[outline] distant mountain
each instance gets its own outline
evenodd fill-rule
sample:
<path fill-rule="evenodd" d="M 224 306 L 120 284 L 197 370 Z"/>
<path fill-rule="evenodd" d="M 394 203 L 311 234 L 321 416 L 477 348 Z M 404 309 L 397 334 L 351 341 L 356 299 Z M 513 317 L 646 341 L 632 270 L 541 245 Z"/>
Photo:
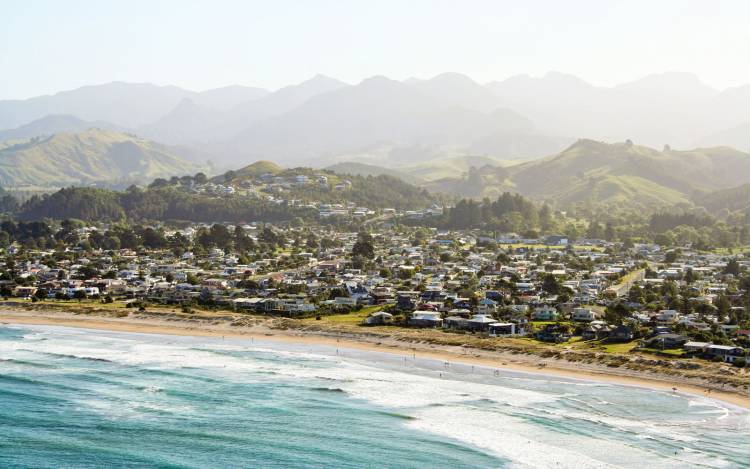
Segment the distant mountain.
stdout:
<path fill-rule="evenodd" d="M 724 145 L 736 148 L 745 151 L 750 151 L 750 121 L 749 121 L 736 126 L 713 134 L 705 137 L 696 142 L 697 144 L 707 146 Z"/>
<path fill-rule="evenodd" d="M 466 148 L 490 135 L 503 131 L 509 134 L 526 137 L 535 133 L 534 124 L 515 112 L 505 109 L 487 113 L 446 104 L 417 90 L 414 85 L 409 85 L 382 77 L 372 77 L 357 85 L 318 95 L 286 114 L 264 120 L 242 132 L 225 147 L 223 153 L 237 161 L 248 161 L 260 158 L 268 158 L 287 164 L 308 164 L 316 166 L 337 161 L 345 161 L 348 155 L 360 153 L 366 148 L 373 153 L 377 147 L 398 148 L 420 146 L 431 146 L 437 149 L 454 148 L 454 154 L 464 153 Z M 400 156 L 387 163 L 413 164 L 419 161 Z M 424 159 L 432 159 L 436 155 L 427 153 Z M 503 158 L 503 154 L 491 155 Z"/>
<path fill-rule="evenodd" d="M 538 79 L 523 75 L 487 85 L 505 105 L 530 118 L 543 130 L 554 135 L 585 135 L 592 138 L 610 141 L 620 141 L 631 139 L 654 146 L 669 144 L 683 146 L 693 143 L 695 135 L 704 135 L 720 130 L 723 124 L 707 119 L 706 115 L 713 115 L 714 101 L 720 97 L 719 92 L 703 84 L 695 75 L 675 72 L 651 75 L 638 80 L 613 87 L 599 87 L 591 85 L 576 77 L 556 72 L 551 72 Z"/>
<path fill-rule="evenodd" d="M 128 129 L 150 140 L 191 149 L 190 154 L 209 155 L 222 167 L 237 167 L 259 159 L 272 159 L 284 165 L 303 165 L 320 167 L 343 162 L 355 162 L 384 167 L 405 167 L 439 159 L 479 154 L 495 159 L 532 159 L 557 153 L 581 137 L 604 141 L 635 141 L 658 149 L 667 143 L 675 148 L 731 146 L 750 151 L 750 84 L 719 91 L 709 87 L 693 74 L 677 72 L 658 73 L 615 86 L 594 86 L 574 76 L 551 71 L 540 77 L 521 75 L 483 85 L 460 73 L 444 73 L 428 79 L 390 80 L 384 77 L 373 77 L 353 86 L 323 75 L 270 93 L 262 89 L 234 85 L 198 93 L 173 86 L 114 82 L 23 100 L 0 101 L 0 127 L 8 138 L 25 138 L 59 132 L 82 131 L 86 125 L 115 130 Z"/>
<path fill-rule="evenodd" d="M 488 113 L 503 107 L 502 102 L 491 90 L 475 82 L 467 76 L 457 73 L 444 73 L 427 80 L 420 80 L 414 79 L 404 82 L 420 92 L 447 106 L 453 106 Z"/>
<path fill-rule="evenodd" d="M 233 87 L 222 88 L 198 93 L 173 86 L 160 86 L 144 83 L 132 83 L 115 82 L 106 84 L 82 87 L 74 90 L 60 92 L 53 95 L 36 97 L 24 100 L 8 100 L 0 101 L 0 129 L 15 128 L 51 114 L 61 114 L 72 115 L 86 121 L 103 121 L 127 128 L 135 128 L 160 119 L 185 98 L 193 99 L 196 103 L 210 108 L 223 109 L 235 106 L 245 101 L 260 98 L 268 92 L 257 88 Z"/>
<path fill-rule="evenodd" d="M 54 187 L 98 183 L 145 183 L 156 177 L 169 177 L 175 175 L 193 174 L 201 169 L 198 165 L 187 162 L 162 145 L 127 134 L 99 129 L 91 129 L 78 133 L 62 133 L 43 138 L 36 138 L 0 149 L 0 185 L 4 187 Z"/>
<path fill-rule="evenodd" d="M 223 110 L 228 110 L 234 108 L 240 104 L 260 99 L 268 95 L 269 91 L 261 88 L 236 85 L 207 90 L 202 92 L 193 92 L 188 98 L 193 100 L 196 104 L 210 109 Z"/>
<path fill-rule="evenodd" d="M 138 133 L 161 142 L 190 144 L 221 141 L 229 139 L 261 120 L 280 115 L 290 111 L 306 102 L 311 97 L 348 86 L 343 82 L 321 75 L 317 75 L 311 79 L 296 85 L 286 87 L 257 99 L 244 101 L 230 108 L 222 109 L 213 108 L 193 99 L 185 98 L 175 107 L 158 120 L 138 128 Z"/>
<path fill-rule="evenodd" d="M 96 128 L 120 131 L 125 130 L 115 125 L 103 121 L 91 122 L 85 121 L 77 117 L 69 115 L 48 115 L 17 128 L 3 131 L 0 131 L 0 141 L 22 139 L 27 139 L 40 136 L 47 136 L 58 133 L 65 132 L 80 132 L 92 128 Z"/>

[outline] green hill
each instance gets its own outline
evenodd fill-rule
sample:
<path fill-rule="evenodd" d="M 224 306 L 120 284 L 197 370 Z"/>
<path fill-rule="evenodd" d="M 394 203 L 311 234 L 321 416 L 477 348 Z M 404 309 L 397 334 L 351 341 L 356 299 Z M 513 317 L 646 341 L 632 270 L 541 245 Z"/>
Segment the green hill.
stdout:
<path fill-rule="evenodd" d="M 725 209 L 731 212 L 736 211 L 742 211 L 746 213 L 750 213 L 750 184 L 744 184 L 739 186 L 707 193 L 697 194 L 693 199 L 696 204 L 705 208 L 711 213 L 715 213 Z"/>
<path fill-rule="evenodd" d="M 266 174 L 277 174 L 283 171 L 285 169 L 275 163 L 268 161 L 261 160 L 239 169 L 235 172 L 238 177 L 257 177 Z"/>
<path fill-rule="evenodd" d="M 750 154 L 726 147 L 705 148 L 683 151 L 666 148 L 662 151 L 628 142 L 611 144 L 588 140 L 580 140 L 560 153 L 546 158 L 498 169 L 483 167 L 478 174 L 468 174 L 438 181 L 428 186 L 432 191 L 454 188 L 454 192 L 473 197 L 492 196 L 505 190 L 515 191 L 525 196 L 562 205 L 583 203 L 600 205 L 650 207 L 671 205 L 684 202 L 689 203 L 694 194 L 709 192 L 750 182 Z"/>
<path fill-rule="evenodd" d="M 184 160 L 163 145 L 128 134 L 100 129 L 90 129 L 79 133 L 62 133 L 43 138 L 35 138 L 0 147 L 0 185 L 13 188 L 32 187 L 46 188 L 97 183 L 120 183 L 129 182 L 140 183 L 159 177 L 166 177 L 198 172 L 201 168 Z"/>
<path fill-rule="evenodd" d="M 736 185 L 750 181 L 750 154 L 724 147 L 678 151 L 667 148 L 661 151 L 627 142 L 610 144 L 588 140 L 581 140 L 559 154 L 512 168 L 511 178 L 518 191 L 528 196 L 541 199 L 561 199 L 562 202 L 572 203 L 592 200 L 601 203 L 619 203 L 625 200 L 644 205 L 673 203 L 681 199 L 687 201 L 690 195 L 697 191 L 708 191 Z"/>
<path fill-rule="evenodd" d="M 376 176 L 385 175 L 390 176 L 411 184 L 421 184 L 425 182 L 424 178 L 402 171 L 368 164 L 353 162 L 342 162 L 327 167 L 326 169 L 334 172 L 338 174 L 345 174 L 363 176 Z"/>
<path fill-rule="evenodd" d="M 485 156 L 460 156 L 456 157 L 441 158 L 429 161 L 412 166 L 399 169 L 403 172 L 427 181 L 435 181 L 447 178 L 455 178 L 467 172 L 472 168 L 487 167 L 497 167 L 504 166 L 509 162 L 502 160 Z"/>

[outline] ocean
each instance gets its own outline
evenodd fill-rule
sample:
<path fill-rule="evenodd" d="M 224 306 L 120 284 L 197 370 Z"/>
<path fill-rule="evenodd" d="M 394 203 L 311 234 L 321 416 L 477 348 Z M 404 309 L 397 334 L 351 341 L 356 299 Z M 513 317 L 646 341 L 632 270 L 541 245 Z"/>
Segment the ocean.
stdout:
<path fill-rule="evenodd" d="M 636 467 L 641 468 L 750 468 L 750 412 L 705 397 L 430 360 L 408 355 L 388 354 L 325 346 L 277 342 L 261 337 L 246 340 L 125 333 L 49 326 L 0 325 L 0 468 L 131 467 L 198 468 L 220 467 L 409 468 L 497 467 L 576 468 Z"/>

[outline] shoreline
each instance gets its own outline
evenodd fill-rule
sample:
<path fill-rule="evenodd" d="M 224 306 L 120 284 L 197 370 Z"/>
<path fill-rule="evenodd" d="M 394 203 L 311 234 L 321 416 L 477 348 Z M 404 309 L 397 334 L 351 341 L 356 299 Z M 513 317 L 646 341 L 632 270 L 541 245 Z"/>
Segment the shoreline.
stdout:
<path fill-rule="evenodd" d="M 0 315 L 0 324 L 17 325 L 45 325 L 71 327 L 118 332 L 203 337 L 226 337 L 234 339 L 250 339 L 254 337 L 269 341 L 339 347 L 395 355 L 412 354 L 424 359 L 432 359 L 527 373 L 542 376 L 551 376 L 638 387 L 718 400 L 750 411 L 750 396 L 727 390 L 718 390 L 666 376 L 637 376 L 618 374 L 602 369 L 553 362 L 539 357 L 519 356 L 498 352 L 489 352 L 477 349 L 407 342 L 384 338 L 360 337 L 344 334 L 271 329 L 265 326 L 239 327 L 220 325 L 192 324 L 186 321 L 171 321 L 160 319 L 111 318 L 52 311 L 42 313 L 38 312 L 1 310 Z"/>

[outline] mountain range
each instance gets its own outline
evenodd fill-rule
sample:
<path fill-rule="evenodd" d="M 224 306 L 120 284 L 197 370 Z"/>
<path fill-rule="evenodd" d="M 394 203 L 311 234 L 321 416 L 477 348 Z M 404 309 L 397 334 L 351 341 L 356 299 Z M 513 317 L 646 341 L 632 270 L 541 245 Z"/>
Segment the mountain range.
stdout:
<path fill-rule="evenodd" d="M 74 184 L 190 173 L 210 159 L 224 169 L 239 168 L 258 160 L 269 160 L 284 166 L 330 167 L 342 172 L 392 175 L 433 190 L 480 197 L 511 189 L 541 200 L 554 199 L 563 203 L 636 201 L 645 205 L 691 201 L 696 193 L 725 189 L 749 182 L 746 150 L 750 150 L 750 84 L 719 91 L 704 84 L 694 75 L 674 72 L 652 75 L 624 84 L 608 87 L 595 86 L 571 75 L 552 72 L 540 77 L 520 75 L 482 85 L 459 73 L 444 73 L 432 78 L 397 81 L 378 75 L 352 85 L 320 74 L 307 81 L 273 91 L 235 85 L 197 93 L 173 86 L 115 82 L 23 100 L 0 100 L 0 183 L 9 186 Z M 122 166 L 126 158 L 133 158 L 133 166 Z M 699 148 L 682 152 L 675 148 Z"/>
<path fill-rule="evenodd" d="M 678 148 L 727 145 L 750 150 L 750 84 L 718 91 L 702 83 L 695 75 L 675 72 L 657 74 L 613 87 L 594 86 L 574 76 L 552 72 L 540 77 L 520 75 L 482 85 L 459 73 L 444 73 L 429 79 L 392 80 L 378 75 L 353 85 L 323 75 L 274 91 L 235 85 L 197 93 L 177 87 L 115 82 L 23 100 L 0 101 L 0 139 L 19 138 L 82 130 L 82 125 L 126 131 L 166 144 L 192 146 L 226 167 L 238 167 L 258 159 L 271 159 L 282 164 L 305 164 L 323 166 L 343 161 L 404 166 L 450 156 L 479 155 L 502 159 L 531 159 L 559 152 L 580 137 L 606 141 L 631 141 L 658 148 L 665 144 Z"/>

